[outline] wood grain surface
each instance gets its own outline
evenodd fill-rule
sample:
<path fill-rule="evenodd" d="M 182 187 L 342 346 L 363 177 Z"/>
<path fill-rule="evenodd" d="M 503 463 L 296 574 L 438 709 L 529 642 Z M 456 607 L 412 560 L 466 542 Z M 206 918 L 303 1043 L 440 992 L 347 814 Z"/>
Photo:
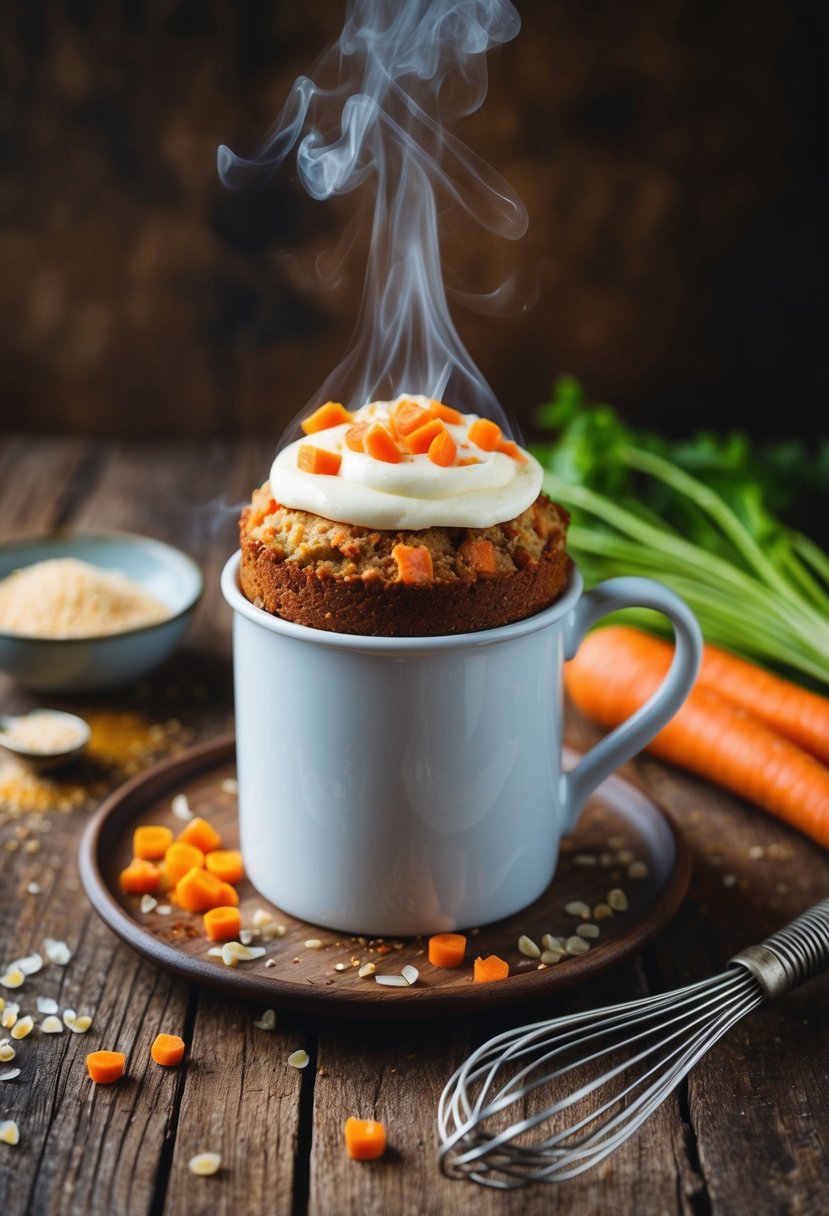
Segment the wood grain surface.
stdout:
<path fill-rule="evenodd" d="M 143 960 L 115 937 L 91 909 L 78 883 L 77 847 L 95 805 L 122 775 L 115 762 L 92 780 L 83 805 L 26 811 L 14 805 L 5 769 L 0 775 L 0 964 L 39 949 L 45 935 L 66 941 L 74 954 L 66 967 L 49 964 L 13 996 L 28 1008 L 39 994 L 94 1017 L 87 1035 L 34 1033 L 15 1044 L 21 1077 L 0 1084 L 0 1120 L 15 1118 L 21 1130 L 17 1147 L 0 1144 L 0 1212 L 14 1216 L 194 1216 L 408 1213 L 529 1213 L 714 1216 L 823 1216 L 829 1150 L 829 977 L 819 977 L 772 1008 L 758 1010 L 718 1044 L 641 1132 L 595 1170 L 567 1183 L 506 1196 L 442 1178 L 437 1168 L 435 1114 L 440 1089 L 467 1052 L 495 1031 L 541 1015 L 534 1004 L 452 1020 L 349 1023 L 279 1010 L 273 1032 L 253 1026 L 263 1008 L 183 981 Z M 187 549 L 204 567 L 209 587 L 185 647 L 149 680 L 110 696 L 53 704 L 91 715 L 128 714 L 162 727 L 167 753 L 227 733 L 233 726 L 229 615 L 218 592 L 218 572 L 233 546 L 235 508 L 260 478 L 270 459 L 265 445 L 132 445 L 9 439 L 0 444 L 0 528 L 8 536 L 66 526 L 124 528 L 157 536 Z M 818 847 L 754 808 L 698 780 L 645 758 L 625 770 L 680 821 L 694 857 L 691 893 L 673 922 L 638 956 L 541 1004 L 551 1016 L 669 988 L 713 973 L 741 946 L 759 940 L 829 892 L 829 858 Z M 384 1160 L 368 1165 L 347 1160 L 342 1123 L 349 1114 L 384 1118 L 391 1146 Z M 86 1053 L 102 1046 L 126 1052 L 128 1076 L 116 1086 L 92 1088 L 83 1063 Z M 182 1067 L 165 1071 L 149 1061 L 148 1046 L 159 1031 L 183 1034 L 189 1049 Z M 186 1168 L 192 1154 L 220 1151 L 223 1165 L 214 1177 L 196 1179 Z M 13 713 L 33 706 L 33 699 L 0 676 L 0 710 Z M 577 747 L 594 736 L 573 716 L 569 735 Z M 311 1057 L 301 1072 L 286 1060 L 301 1045 Z"/>

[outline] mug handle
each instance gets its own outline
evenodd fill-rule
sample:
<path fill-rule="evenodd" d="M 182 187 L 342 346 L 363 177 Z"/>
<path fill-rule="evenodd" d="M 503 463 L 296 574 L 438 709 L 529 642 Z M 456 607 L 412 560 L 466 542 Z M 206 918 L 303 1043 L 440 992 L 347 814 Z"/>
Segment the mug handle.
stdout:
<path fill-rule="evenodd" d="M 638 577 L 619 577 L 604 581 L 582 596 L 571 612 L 565 626 L 564 643 L 564 660 L 573 658 L 585 634 L 602 617 L 621 608 L 643 607 L 655 610 L 667 616 L 675 630 L 675 650 L 671 666 L 659 688 L 638 710 L 590 749 L 571 771 L 562 774 L 561 797 L 566 831 L 572 830 L 588 797 L 603 780 L 646 745 L 681 706 L 693 686 L 701 662 L 703 639 L 697 620 L 682 599 L 667 587 L 651 579 Z"/>

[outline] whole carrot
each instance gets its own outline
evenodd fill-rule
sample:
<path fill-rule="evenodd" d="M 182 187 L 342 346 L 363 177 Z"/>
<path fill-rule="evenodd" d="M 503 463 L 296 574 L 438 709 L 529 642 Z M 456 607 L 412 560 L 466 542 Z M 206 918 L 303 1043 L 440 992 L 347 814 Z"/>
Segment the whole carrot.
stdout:
<path fill-rule="evenodd" d="M 750 800 L 829 847 L 829 768 L 736 704 L 699 682 L 679 711 L 648 745 L 649 752 L 721 785 Z M 566 687 L 575 705 L 595 722 L 609 728 L 625 720 L 658 688 L 671 660 L 671 645 L 630 628 L 608 627 L 590 634 L 582 643 L 575 659 L 565 666 Z"/>
<path fill-rule="evenodd" d="M 829 699 L 773 674 L 758 666 L 706 643 L 699 681 L 746 709 L 783 735 L 823 761 L 829 764 Z"/>

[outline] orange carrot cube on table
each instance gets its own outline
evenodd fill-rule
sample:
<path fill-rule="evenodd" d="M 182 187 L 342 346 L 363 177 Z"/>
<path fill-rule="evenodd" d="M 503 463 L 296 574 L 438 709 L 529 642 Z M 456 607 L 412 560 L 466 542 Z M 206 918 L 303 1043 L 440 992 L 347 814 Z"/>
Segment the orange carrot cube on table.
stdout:
<path fill-rule="evenodd" d="M 474 960 L 473 969 L 473 982 L 488 982 L 500 980 L 507 978 L 509 974 L 509 964 L 498 956 L 492 954 L 486 958 L 479 957 Z"/>
<path fill-rule="evenodd" d="M 221 836 L 211 824 L 203 818 L 196 816 L 186 824 L 178 836 L 178 841 L 194 845 L 206 854 L 221 847 Z"/>
<path fill-rule="evenodd" d="M 127 867 L 120 872 L 119 881 L 121 888 L 126 894 L 156 894 L 161 888 L 162 870 L 151 861 L 139 858 L 134 858 Z"/>
<path fill-rule="evenodd" d="M 235 849 L 224 850 L 218 849 L 208 853 L 205 857 L 205 866 L 208 871 L 214 874 L 223 881 L 232 884 L 240 882 L 244 877 L 244 865 L 241 852 Z"/>
<path fill-rule="evenodd" d="M 173 895 L 174 901 L 187 911 L 203 913 L 221 906 L 238 906 L 239 898 L 234 888 L 206 870 L 194 867 L 177 882 Z"/>
<path fill-rule="evenodd" d="M 158 825 L 142 825 L 135 829 L 133 836 L 133 853 L 136 858 L 153 861 L 161 860 L 173 839 L 173 832 L 169 827 Z"/>
<path fill-rule="evenodd" d="M 98 1084 L 109 1084 L 119 1080 L 125 1073 L 125 1054 L 106 1050 L 98 1050 L 86 1056 L 87 1069 L 91 1080 Z"/>
<path fill-rule="evenodd" d="M 204 866 L 205 856 L 203 851 L 193 844 L 179 840 L 171 844 L 165 853 L 164 866 L 169 881 L 174 885 L 193 867 L 200 868 Z"/>
<path fill-rule="evenodd" d="M 349 1116 L 345 1124 L 345 1139 L 347 1152 L 350 1158 L 357 1160 L 373 1160 L 379 1158 L 384 1152 L 386 1148 L 386 1133 L 385 1126 L 380 1122 L 373 1120 L 364 1120 Z"/>
<path fill-rule="evenodd" d="M 157 1063 L 166 1067 L 171 1067 L 180 1063 L 184 1056 L 185 1050 L 184 1040 L 178 1036 L 159 1032 L 150 1048 L 151 1058 Z"/>
<path fill-rule="evenodd" d="M 241 917 L 237 907 L 227 906 L 218 906 L 205 911 L 203 920 L 207 937 L 212 941 L 223 941 L 238 940 L 241 930 Z"/>
<path fill-rule="evenodd" d="M 428 947 L 428 958 L 432 965 L 443 968 L 455 968 L 463 962 L 467 941 L 466 935 L 452 933 L 440 933 L 429 938 Z"/>

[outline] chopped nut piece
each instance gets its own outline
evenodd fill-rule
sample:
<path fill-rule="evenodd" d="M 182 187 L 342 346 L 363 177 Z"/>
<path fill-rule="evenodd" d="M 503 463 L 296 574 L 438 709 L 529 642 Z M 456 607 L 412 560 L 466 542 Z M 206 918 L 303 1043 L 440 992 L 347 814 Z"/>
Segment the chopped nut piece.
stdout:
<path fill-rule="evenodd" d="M 540 958 L 541 952 L 539 946 L 526 935 L 521 935 L 518 940 L 517 944 L 519 952 L 527 958 L 536 959 Z"/>
<path fill-rule="evenodd" d="M 613 835 L 607 838 L 607 843 L 608 847 L 613 850 L 617 850 L 626 847 L 627 841 L 625 837 L 620 835 Z"/>
<path fill-rule="evenodd" d="M 183 821 L 188 821 L 193 818 L 193 814 L 190 808 L 188 797 L 184 794 L 179 794 L 174 796 L 171 802 L 171 810 L 174 817 Z"/>
<path fill-rule="evenodd" d="M 393 974 L 387 975 L 375 975 L 375 981 L 382 986 L 397 987 L 408 987 L 409 983 L 402 974 L 398 975 Z"/>
<path fill-rule="evenodd" d="M 545 950 L 550 950 L 563 949 L 564 948 L 562 939 L 554 935 L 548 933 L 543 935 L 542 940 L 542 945 Z"/>
<path fill-rule="evenodd" d="M 628 865 L 635 861 L 635 856 L 631 850 L 627 849 L 620 849 L 616 855 L 616 859 L 619 864 Z"/>
<path fill-rule="evenodd" d="M 45 953 L 50 962 L 60 965 L 67 965 L 73 954 L 65 942 L 49 938 L 45 938 L 43 944 Z"/>
<path fill-rule="evenodd" d="M 255 929 L 261 929 L 273 923 L 273 918 L 270 913 L 265 910 L 260 908 L 255 911 L 252 918 L 252 924 Z"/>
<path fill-rule="evenodd" d="M 14 1059 L 16 1054 L 15 1050 L 8 1039 L 3 1039 L 0 1043 L 0 1062 L 6 1063 Z"/>
<path fill-rule="evenodd" d="M 298 1049 L 289 1055 L 287 1063 L 291 1066 L 297 1069 L 303 1069 L 309 1064 L 309 1057 L 307 1053 L 304 1049 Z"/>
<path fill-rule="evenodd" d="M 406 982 L 410 985 L 414 984 L 419 977 L 419 970 L 409 963 L 402 968 L 401 973 Z"/>
<path fill-rule="evenodd" d="M 30 976 L 40 971 L 43 966 L 43 958 L 39 953 L 35 953 L 29 956 L 15 960 L 9 969 L 19 969 L 26 976 Z"/>
<path fill-rule="evenodd" d="M 6 989 L 15 989 L 19 987 L 24 983 L 25 979 L 24 973 L 18 967 L 10 970 L 0 977 L 0 982 Z"/>
<path fill-rule="evenodd" d="M 5 1007 L 0 1018 L 0 1024 L 5 1029 L 9 1029 L 15 1025 L 19 1011 L 19 1004 L 11 1002 L 5 1005 Z"/>
<path fill-rule="evenodd" d="M 627 910 L 629 906 L 627 897 L 623 890 L 619 888 L 613 888 L 607 894 L 607 902 L 613 911 L 623 911 Z"/>
<path fill-rule="evenodd" d="M 611 918 L 613 915 L 613 910 L 608 903 L 602 902 L 594 906 L 592 916 L 594 920 L 599 920 Z"/>
<path fill-rule="evenodd" d="M 358 969 L 358 977 L 364 978 L 373 975 L 376 971 L 376 965 L 372 962 L 368 962 Z"/>
<path fill-rule="evenodd" d="M 34 1024 L 33 1019 L 30 1015 L 26 1015 L 15 1022 L 10 1032 L 13 1039 L 21 1039 L 25 1037 L 32 1031 Z"/>
<path fill-rule="evenodd" d="M 640 860 L 636 860 L 629 865 L 627 872 L 628 877 L 635 879 L 641 879 L 648 875 L 648 868 L 646 863 Z"/>
<path fill-rule="evenodd" d="M 158 901 L 150 894 L 144 894 L 141 899 L 140 904 L 140 911 L 143 913 L 149 913 L 158 906 Z"/>
<path fill-rule="evenodd" d="M 569 902 L 565 906 L 565 912 L 569 915 L 589 919 L 591 912 L 590 907 L 583 901 L 578 900 Z"/>
<path fill-rule="evenodd" d="M 53 998 L 38 996 L 36 1002 L 38 1012 L 45 1014 L 58 1014 L 58 1003 Z"/>
<path fill-rule="evenodd" d="M 590 939 L 594 939 L 599 937 L 600 931 L 597 925 L 590 923 L 585 923 L 577 927 L 576 934 L 580 937 Z"/>
<path fill-rule="evenodd" d="M 765 851 L 763 847 L 758 845 L 754 845 L 748 849 L 748 855 L 751 860 L 759 860 L 765 856 Z"/>
<path fill-rule="evenodd" d="M 315 950 L 321 949 L 323 944 L 320 938 L 311 938 L 304 941 L 305 948 Z"/>
<path fill-rule="evenodd" d="M 276 966 L 276 959 L 270 958 L 266 960 L 265 965 L 268 969 Z"/>
<path fill-rule="evenodd" d="M 221 781 L 220 788 L 222 792 L 232 795 L 236 795 L 238 792 L 238 781 L 234 778 L 228 778 Z"/>
<path fill-rule="evenodd" d="M 170 915 L 172 911 L 172 907 L 169 905 L 163 905 L 159 904 L 155 910 L 158 913 L 156 914 L 165 916 Z"/>
<path fill-rule="evenodd" d="M 334 969 L 339 972 L 345 971 L 350 969 L 350 965 L 341 962 L 334 965 Z"/>
<path fill-rule="evenodd" d="M 192 1157 L 188 1163 L 188 1168 L 191 1173 L 198 1176 L 211 1176 L 216 1174 L 220 1168 L 222 1160 L 220 1154 L 212 1152 L 202 1152 Z"/>
<path fill-rule="evenodd" d="M 580 866 L 591 867 L 597 865 L 597 857 L 592 854 L 575 854 L 573 857 L 573 863 Z"/>
<path fill-rule="evenodd" d="M 265 1010 L 262 1016 L 259 1020 L 254 1021 L 254 1026 L 263 1030 L 272 1031 L 276 1025 L 276 1013 L 274 1009 L 270 1008 Z"/>
<path fill-rule="evenodd" d="M 58 1017 L 52 1014 L 45 1017 L 39 1026 L 42 1033 L 52 1034 L 57 1033 L 63 1033 L 64 1025 Z"/>
<path fill-rule="evenodd" d="M 41 893 L 41 889 L 40 885 L 36 882 L 32 881 L 27 886 L 27 893 L 33 895 L 37 895 Z"/>
<path fill-rule="evenodd" d="M 541 955 L 541 962 L 544 964 L 553 964 L 558 962 L 564 957 L 566 952 L 563 947 L 557 947 L 555 948 L 549 948 L 544 950 Z"/>
<path fill-rule="evenodd" d="M 248 929 L 242 929 L 240 932 L 240 942 L 244 945 L 249 945 L 253 941 L 254 935 L 253 931 Z"/>
<path fill-rule="evenodd" d="M 17 1123 L 13 1120 L 0 1121 L 0 1143 L 4 1143 L 13 1146 L 18 1144 L 19 1140 L 19 1129 Z"/>
<path fill-rule="evenodd" d="M 572 956 L 579 955 L 589 950 L 589 943 L 579 936 L 573 936 L 568 938 L 565 944 L 566 952 Z"/>
<path fill-rule="evenodd" d="M 20 1068 L 14 1068 L 1 1073 L 0 1074 L 0 1082 L 13 1080 L 19 1076 L 21 1071 Z"/>

